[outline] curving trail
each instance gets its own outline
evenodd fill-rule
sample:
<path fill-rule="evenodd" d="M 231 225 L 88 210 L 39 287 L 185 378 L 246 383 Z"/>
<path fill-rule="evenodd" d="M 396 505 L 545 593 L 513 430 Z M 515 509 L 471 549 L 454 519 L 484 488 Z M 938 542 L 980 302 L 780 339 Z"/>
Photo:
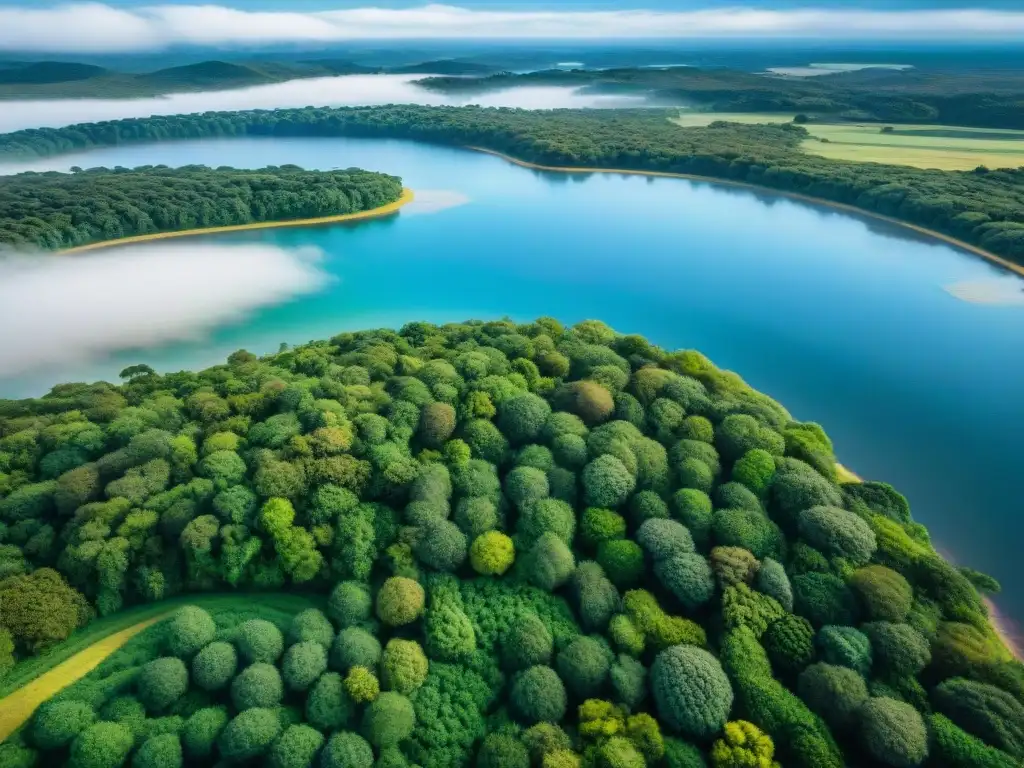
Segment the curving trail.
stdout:
<path fill-rule="evenodd" d="M 80 679 L 94 669 L 105 659 L 136 635 L 172 614 L 178 608 L 173 608 L 110 635 L 58 664 L 26 685 L 18 689 L 0 701 L 0 743 L 5 740 L 28 720 L 39 706 L 64 688 Z"/>
<path fill-rule="evenodd" d="M 391 215 L 413 201 L 415 196 L 413 190 L 404 188 L 399 199 L 392 203 L 372 209 L 355 213 L 308 219 L 257 222 L 246 224 L 192 229 L 140 235 L 93 243 L 56 252 L 61 255 L 75 254 L 110 247 L 135 244 L 159 240 L 252 230 L 293 227 L 304 227 L 367 220 Z"/>

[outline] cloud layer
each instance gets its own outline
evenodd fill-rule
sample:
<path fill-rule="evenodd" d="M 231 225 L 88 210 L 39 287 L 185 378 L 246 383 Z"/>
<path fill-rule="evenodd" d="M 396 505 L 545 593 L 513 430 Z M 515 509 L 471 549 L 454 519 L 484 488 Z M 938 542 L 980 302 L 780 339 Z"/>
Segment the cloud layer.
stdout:
<path fill-rule="evenodd" d="M 169 244 L 122 247 L 85 256 L 59 257 L 49 254 L 0 256 L 0 327 L 19 331 L 0 334 L 0 378 L 96 360 L 116 351 L 202 338 L 216 327 L 243 319 L 250 311 L 319 290 L 329 278 L 316 263 L 321 254 L 317 249 L 285 249 L 269 245 L 208 245 L 184 242 Z"/>
<path fill-rule="evenodd" d="M 179 44 L 230 45 L 286 43 L 327 43 L 349 40 L 455 38 L 615 39 L 723 37 L 811 37 L 916 39 L 1017 38 L 1024 34 L 1024 12 L 974 8 L 897 11 L 828 8 L 768 10 L 741 7 L 679 11 L 485 11 L 435 4 L 400 10 L 370 7 L 320 12 L 258 12 L 213 5 L 158 5 L 126 10 L 99 3 L 79 3 L 40 8 L 0 7 L 0 50 L 72 53 L 152 50 Z"/>

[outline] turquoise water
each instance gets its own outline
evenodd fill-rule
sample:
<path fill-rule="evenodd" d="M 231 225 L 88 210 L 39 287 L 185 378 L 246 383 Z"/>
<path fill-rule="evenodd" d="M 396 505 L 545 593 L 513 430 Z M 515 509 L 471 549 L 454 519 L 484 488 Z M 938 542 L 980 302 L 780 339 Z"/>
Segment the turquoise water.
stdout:
<path fill-rule="evenodd" d="M 247 320 L 218 327 L 208 339 L 119 354 L 99 365 L 108 375 L 126 362 L 148 362 L 165 370 L 213 363 L 242 346 L 259 353 L 347 330 L 425 319 L 438 322 L 509 316 L 519 321 L 550 314 L 568 323 L 595 316 L 626 333 L 640 333 L 669 348 L 696 347 L 786 405 L 797 419 L 820 421 L 833 438 L 839 459 L 864 477 L 889 481 L 910 497 L 916 518 L 927 524 L 938 547 L 960 562 L 992 572 L 1008 589 L 999 607 L 1024 622 L 1024 583 L 1018 553 L 1024 530 L 1019 436 L 1024 425 L 1024 306 L 966 303 L 943 289 L 953 283 L 1009 279 L 981 259 L 887 225 L 767 194 L 701 183 L 608 175 L 574 176 L 529 171 L 481 154 L 402 142 L 311 139 L 210 141 L 112 149 L 51 161 L 51 167 L 199 163 L 252 167 L 289 163 L 322 168 L 357 166 L 398 174 L 428 202 L 441 190 L 467 197 L 465 204 L 434 211 L 422 202 L 391 219 L 355 225 L 253 232 L 190 240 L 206 244 L 261 242 L 287 247 L 314 245 L 326 253 L 321 267 L 335 278 L 319 292 L 256 311 Z M 81 375 L 82 368 L 49 376 L 49 383 Z M 0 383 L 9 395 L 29 379 Z"/>

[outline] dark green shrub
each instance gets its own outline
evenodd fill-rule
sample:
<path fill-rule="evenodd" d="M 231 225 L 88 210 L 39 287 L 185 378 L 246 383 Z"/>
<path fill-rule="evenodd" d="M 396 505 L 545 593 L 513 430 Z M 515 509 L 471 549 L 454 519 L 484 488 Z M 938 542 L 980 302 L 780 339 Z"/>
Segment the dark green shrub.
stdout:
<path fill-rule="evenodd" d="M 417 642 L 394 638 L 388 642 L 384 649 L 381 664 L 381 681 L 385 689 L 406 695 L 410 694 L 422 685 L 428 674 L 428 660 Z"/>
<path fill-rule="evenodd" d="M 456 424 L 456 411 L 451 405 L 436 402 L 425 405 L 421 411 L 418 434 L 424 445 L 431 448 L 440 448 L 453 434 Z"/>
<path fill-rule="evenodd" d="M 580 534 L 584 544 L 588 547 L 594 549 L 603 542 L 626 538 L 626 522 L 622 516 L 610 510 L 592 507 L 588 507 L 581 515 L 580 526 Z"/>
<path fill-rule="evenodd" d="M 293 645 L 286 651 L 281 667 L 282 676 L 285 683 L 290 690 L 297 691 L 303 691 L 313 684 L 327 668 L 327 652 L 322 644 L 315 642 L 300 642 Z"/>
<path fill-rule="evenodd" d="M 191 761 L 198 762 L 209 758 L 220 734 L 230 721 L 225 707 L 209 707 L 198 710 L 186 720 L 181 737 L 185 752 Z"/>
<path fill-rule="evenodd" d="M 700 749 L 689 743 L 675 738 L 667 737 L 664 741 L 665 750 L 664 763 L 667 768 L 707 768 L 707 764 Z"/>
<path fill-rule="evenodd" d="M 570 750 L 572 746 L 571 740 L 566 732 L 558 725 L 547 722 L 540 722 L 526 729 L 521 735 L 522 742 L 528 751 L 531 762 L 540 765 L 546 755 L 562 750 Z"/>
<path fill-rule="evenodd" d="M 612 617 L 621 607 L 621 600 L 618 590 L 606 577 L 603 569 L 597 562 L 587 561 L 579 564 L 571 577 L 571 588 L 580 622 L 584 629 L 604 631 Z"/>
<path fill-rule="evenodd" d="M 862 676 L 867 677 L 871 670 L 873 657 L 871 642 L 864 633 L 852 627 L 838 626 L 826 626 L 821 629 L 817 637 L 817 646 L 821 659 L 828 664 L 847 667 L 855 671 Z"/>
<path fill-rule="evenodd" d="M 534 542 L 547 532 L 557 536 L 567 545 L 571 545 L 575 534 L 576 515 L 573 509 L 568 503 L 555 499 L 543 499 L 530 505 L 521 512 L 516 528 L 519 539 L 525 542 Z"/>
<path fill-rule="evenodd" d="M 227 686 L 235 674 L 237 667 L 237 654 L 234 646 L 226 642 L 213 642 L 201 650 L 192 660 L 192 680 L 195 685 L 204 690 L 209 691 L 219 690 Z"/>
<path fill-rule="evenodd" d="M 76 736 L 94 723 L 98 717 L 92 707 L 85 703 L 71 700 L 59 701 L 44 703 L 34 714 L 31 727 L 31 742 L 41 750 L 54 750 L 63 748 Z"/>
<path fill-rule="evenodd" d="M 750 583 L 754 578 L 759 568 L 758 559 L 750 552 L 742 548 L 734 547 L 715 547 L 710 553 L 709 562 L 721 589 L 744 583 Z"/>
<path fill-rule="evenodd" d="M 330 648 L 334 638 L 334 629 L 327 617 L 319 609 L 311 608 L 302 611 L 294 616 L 289 626 L 287 638 L 289 645 L 298 643 L 311 642 L 320 644 L 325 650 Z"/>
<path fill-rule="evenodd" d="M 509 700 L 509 705 L 512 712 L 519 720 L 531 724 L 543 721 L 557 723 L 564 718 L 566 707 L 566 691 L 562 681 L 552 668 L 538 665 L 529 668 L 517 674 L 513 679 Z"/>
<path fill-rule="evenodd" d="M 182 658 L 189 658 L 205 646 L 212 642 L 216 634 L 216 624 L 210 615 L 203 609 L 193 606 L 185 606 L 178 610 L 170 620 L 165 635 L 169 651 L 173 655 Z"/>
<path fill-rule="evenodd" d="M 143 743 L 132 757 L 132 768 L 181 768 L 183 761 L 182 748 L 180 738 L 175 734 L 161 734 L 163 735 L 152 736 Z"/>
<path fill-rule="evenodd" d="M 535 441 L 540 435 L 551 413 L 551 407 L 543 398 L 531 393 L 525 393 L 502 401 L 498 407 L 498 426 L 513 445 L 521 445 Z"/>
<path fill-rule="evenodd" d="M 728 719 L 733 700 L 732 688 L 718 661 L 706 651 L 692 646 L 676 645 L 658 654 L 651 669 L 651 687 L 660 721 L 675 731 L 698 738 L 705 739 L 717 733 Z"/>
<path fill-rule="evenodd" d="M 242 658 L 249 663 L 261 662 L 268 664 L 274 664 L 282 654 L 284 647 L 284 639 L 280 629 L 271 622 L 260 619 L 252 619 L 241 624 L 236 632 L 235 641 Z"/>
<path fill-rule="evenodd" d="M 744 414 L 733 414 L 726 417 L 717 427 L 715 433 L 715 445 L 725 461 L 735 462 L 752 450 L 763 450 L 773 456 L 781 456 L 785 449 L 785 440 L 779 433 L 757 421 L 754 417 Z"/>
<path fill-rule="evenodd" d="M 693 553 L 683 553 L 667 557 L 655 562 L 654 570 L 655 574 L 664 587 L 670 591 L 688 610 L 693 610 L 708 602 L 715 594 L 715 580 L 711 567 L 703 556 Z"/>
<path fill-rule="evenodd" d="M 122 724 L 101 721 L 93 724 L 77 735 L 72 743 L 68 763 L 69 768 L 119 768 L 125 761 L 134 744 L 133 734 Z"/>
<path fill-rule="evenodd" d="M 454 519 L 456 523 L 470 540 L 498 527 L 499 519 L 494 502 L 487 498 L 479 497 L 468 497 L 460 500 L 457 506 Z"/>
<path fill-rule="evenodd" d="M 766 509 L 759 498 L 745 486 L 737 482 L 730 482 L 718 486 L 713 493 L 713 500 L 715 508 L 724 510 L 733 509 L 743 509 L 764 514 Z"/>
<path fill-rule="evenodd" d="M 695 549 L 694 543 L 689 531 L 681 524 L 674 520 L 656 518 L 648 520 L 641 524 L 636 534 L 636 540 L 654 562 L 673 556 L 693 553 Z"/>
<path fill-rule="evenodd" d="M 271 768 L 307 768 L 312 765 L 325 740 L 324 736 L 315 729 L 303 724 L 298 724 L 287 727 L 281 736 L 273 745 L 267 759 L 267 765 Z"/>
<path fill-rule="evenodd" d="M 797 674 L 810 664 L 814 657 L 814 631 L 807 619 L 787 613 L 771 623 L 762 638 L 762 642 L 774 669 L 785 674 Z"/>
<path fill-rule="evenodd" d="M 856 598 L 840 577 L 825 573 L 806 573 L 795 576 L 792 581 L 794 597 L 794 611 L 810 620 L 815 626 L 834 625 L 853 625 L 857 623 L 858 613 Z"/>
<path fill-rule="evenodd" d="M 165 657 L 156 659 L 144 665 L 136 679 L 136 690 L 139 699 L 150 713 L 160 712 L 172 704 L 188 690 L 189 680 L 188 669 L 180 658 Z"/>
<path fill-rule="evenodd" d="M 360 627 L 351 626 L 341 630 L 333 643 L 329 659 L 330 665 L 340 671 L 346 671 L 353 666 L 361 666 L 372 669 L 376 667 L 382 654 L 382 648 L 376 637 L 366 630 Z"/>
<path fill-rule="evenodd" d="M 737 460 L 732 469 L 732 480 L 742 484 L 756 495 L 763 495 L 768 489 L 774 477 L 776 468 L 774 456 L 764 449 L 757 448 L 747 452 Z"/>
<path fill-rule="evenodd" d="M 231 698 L 237 710 L 245 710 L 253 708 L 269 709 L 279 705 L 283 697 L 284 692 L 281 674 L 275 666 L 261 662 L 256 662 L 243 670 L 237 675 L 231 685 Z"/>
<path fill-rule="evenodd" d="M 615 696 L 615 700 L 625 704 L 631 711 L 637 708 L 645 701 L 647 694 L 647 670 L 637 659 L 625 654 L 620 654 L 611 667 L 609 676 Z"/>
<path fill-rule="evenodd" d="M 779 562 L 771 558 L 764 558 L 761 562 L 754 584 L 757 590 L 775 599 L 786 611 L 793 612 L 793 598 L 792 587 L 785 569 Z"/>
<path fill-rule="evenodd" d="M 952 678 L 943 682 L 934 689 L 933 698 L 936 709 L 966 731 L 1019 759 L 1024 759 L 1024 705 L 1008 693 L 992 685 L 962 678 Z"/>
<path fill-rule="evenodd" d="M 355 704 L 351 700 L 345 688 L 341 675 L 335 672 L 327 672 L 322 675 L 311 688 L 306 700 L 305 716 L 307 721 L 314 727 L 322 731 L 334 731 L 349 725 L 355 710 Z"/>
<path fill-rule="evenodd" d="M 597 561 L 602 567 L 609 580 L 617 587 L 621 589 L 628 588 L 638 583 L 642 579 L 644 572 L 644 559 L 643 552 L 638 544 L 628 539 L 621 539 L 602 543 L 598 548 Z"/>
<path fill-rule="evenodd" d="M 390 626 L 401 626 L 413 622 L 422 614 L 425 600 L 425 594 L 422 586 L 415 581 L 404 577 L 391 577 L 384 582 L 377 595 L 376 604 L 377 615 L 384 623 Z"/>
<path fill-rule="evenodd" d="M 594 698 L 598 695 L 607 680 L 613 656 L 607 644 L 602 637 L 580 636 L 558 653 L 556 663 L 559 675 L 573 694 L 580 699 Z"/>
<path fill-rule="evenodd" d="M 521 614 L 510 627 L 501 644 L 503 662 L 505 667 L 512 671 L 522 670 L 533 666 L 546 665 L 550 662 L 553 651 L 553 638 L 547 627 L 535 613 L 530 612 Z"/>
<path fill-rule="evenodd" d="M 872 650 L 873 662 L 876 669 L 894 677 L 916 676 L 931 661 L 931 650 L 927 640 L 915 629 L 909 625 L 884 622 L 872 622 L 862 626 L 863 631 L 870 641 Z"/>
<path fill-rule="evenodd" d="M 641 526 L 645 521 L 653 519 L 664 519 L 669 517 L 669 507 L 658 493 L 650 490 L 641 490 L 633 495 L 629 502 L 629 517 L 635 526 Z"/>
<path fill-rule="evenodd" d="M 617 457 L 606 454 L 598 457 L 586 465 L 582 473 L 582 480 L 587 505 L 611 509 L 617 508 L 623 504 L 635 488 L 636 480 Z"/>
<path fill-rule="evenodd" d="M 817 506 L 800 512 L 798 526 L 800 534 L 807 542 L 827 555 L 845 558 L 854 563 L 865 563 L 869 561 L 877 546 L 875 535 L 870 526 L 858 516 L 841 508 L 826 506 Z"/>
<path fill-rule="evenodd" d="M 504 485 L 506 496 L 520 510 L 532 503 L 549 496 L 550 492 L 547 474 L 543 471 L 532 467 L 520 466 L 511 470 L 505 478 Z"/>
<path fill-rule="evenodd" d="M 713 541 L 716 545 L 743 548 L 751 552 L 759 559 L 766 557 L 781 559 L 785 548 L 785 538 L 780 528 L 761 512 L 747 509 L 726 509 L 714 513 L 712 524 Z"/>
<path fill-rule="evenodd" d="M 772 623 L 786 614 L 785 610 L 772 598 L 750 589 L 746 584 L 742 583 L 725 588 L 722 599 L 722 617 L 727 631 L 742 626 L 749 627 L 759 639 Z"/>
<path fill-rule="evenodd" d="M 275 710 L 264 708 L 251 708 L 241 712 L 226 725 L 218 739 L 218 747 L 222 758 L 228 762 L 243 762 L 265 754 L 281 733 L 281 725 Z"/>
<path fill-rule="evenodd" d="M 712 521 L 712 501 L 706 493 L 695 489 L 684 488 L 678 491 L 672 496 L 671 505 L 673 516 L 688 529 L 697 548 L 705 553 L 710 548 Z"/>
<path fill-rule="evenodd" d="M 509 735 L 498 733 L 491 733 L 484 739 L 478 754 L 476 764 L 477 768 L 530 768 L 530 757 L 526 747 L 517 739 Z"/>
<path fill-rule="evenodd" d="M 573 573 L 576 565 L 572 552 L 563 540 L 551 532 L 546 532 L 538 538 L 528 553 L 526 561 L 530 580 L 535 586 L 548 591 L 552 591 L 563 585 Z"/>
<path fill-rule="evenodd" d="M 570 434 L 564 434 L 555 437 L 550 446 L 555 460 L 559 465 L 575 471 L 581 469 L 587 463 L 589 456 L 586 442 L 584 438 L 578 435 Z"/>
<path fill-rule="evenodd" d="M 692 415 L 685 418 L 679 430 L 680 437 L 686 440 L 691 440 L 709 443 L 714 442 L 714 428 L 711 422 L 706 418 L 702 416 Z"/>
<path fill-rule="evenodd" d="M 823 663 L 816 663 L 808 667 L 800 674 L 797 689 L 800 696 L 812 710 L 823 717 L 835 730 L 850 729 L 855 723 L 858 710 L 868 698 L 867 686 L 863 677 L 852 669 Z"/>
<path fill-rule="evenodd" d="M 939 765 L 950 768 L 1018 768 L 1019 763 L 1007 754 L 986 744 L 962 730 L 942 714 L 934 714 L 927 719 L 931 738 L 931 751 L 933 760 Z"/>
<path fill-rule="evenodd" d="M 524 447 L 517 453 L 514 462 L 516 467 L 531 467 L 542 471 L 546 473 L 555 467 L 555 460 L 551 450 L 545 446 L 537 444 L 532 444 Z"/>
<path fill-rule="evenodd" d="M 475 419 L 466 423 L 461 430 L 461 439 L 470 447 L 473 457 L 497 466 L 504 464 L 509 450 L 509 445 L 507 439 L 492 422 L 484 419 Z"/>
<path fill-rule="evenodd" d="M 392 692 L 383 692 L 365 709 L 362 722 L 362 734 L 371 744 L 379 749 L 397 745 L 411 734 L 416 722 L 415 710 L 409 699 L 400 694 Z"/>
<path fill-rule="evenodd" d="M 867 617 L 872 620 L 898 622 L 905 621 L 910 612 L 913 602 L 913 589 L 902 575 L 891 569 L 881 565 L 870 565 L 856 571 L 849 579 L 850 584 L 858 594 Z"/>
<path fill-rule="evenodd" d="M 788 530 L 796 525 L 801 511 L 817 506 L 837 507 L 842 505 L 842 494 L 836 486 L 804 462 L 791 458 L 776 460 L 776 474 L 771 486 L 770 495 L 773 517 L 782 527 Z"/>
<path fill-rule="evenodd" d="M 373 603 L 369 590 L 363 584 L 353 581 L 345 581 L 337 584 L 332 591 L 328 600 L 327 611 L 328 616 L 342 629 L 362 624 L 369 620 L 372 611 Z"/>
<path fill-rule="evenodd" d="M 864 704 L 859 714 L 861 740 L 867 752 L 883 764 L 897 768 L 911 768 L 922 764 L 928 755 L 928 734 L 921 716 L 914 708 L 907 704 L 890 698 L 872 698 Z"/>
<path fill-rule="evenodd" d="M 365 739 L 356 734 L 348 732 L 337 732 L 330 737 L 321 755 L 321 768 L 372 768 L 374 761 L 372 749 Z"/>

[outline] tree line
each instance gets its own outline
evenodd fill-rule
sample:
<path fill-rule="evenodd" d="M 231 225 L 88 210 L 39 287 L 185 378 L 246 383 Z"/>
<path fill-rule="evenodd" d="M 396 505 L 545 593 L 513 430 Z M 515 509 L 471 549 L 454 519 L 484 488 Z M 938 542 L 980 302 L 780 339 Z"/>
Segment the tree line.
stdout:
<path fill-rule="evenodd" d="M 798 146 L 808 135 L 801 127 L 716 123 L 706 127 L 683 128 L 668 122 L 669 113 L 657 110 L 569 110 L 535 111 L 502 108 L 386 106 L 363 108 L 317 108 L 223 112 L 123 120 L 78 125 L 57 129 L 30 129 L 0 136 L 0 158 L 42 157 L 94 147 L 167 140 L 236 136 L 314 137 L 321 136 L 394 137 L 447 144 L 480 146 L 540 164 L 678 172 L 745 182 L 824 199 L 892 217 L 960 239 L 1018 263 L 1024 263 L 1024 169 L 991 170 L 981 167 L 972 172 L 942 171 L 831 160 L 804 154 Z"/>
<path fill-rule="evenodd" d="M 831 440 L 819 425 L 795 421 L 785 408 L 692 350 L 668 351 L 590 319 L 568 329 L 549 317 L 529 323 L 479 322 L 348 333 L 260 358 L 241 350 L 210 370 L 160 375 L 141 363 L 122 371 L 123 384 L 63 384 L 37 400 L 0 401 L 0 668 L 47 649 L 98 615 L 180 594 L 226 589 L 308 591 L 326 596 L 325 610 L 302 611 L 284 630 L 258 619 L 225 634 L 204 610 L 185 608 L 168 623 L 158 658 L 130 656 L 106 678 L 70 690 L 40 708 L 29 727 L 0 747 L 1 764 L 103 768 L 230 764 L 264 759 L 270 766 L 483 768 L 697 768 L 890 766 L 894 768 L 1011 768 L 1024 758 L 1024 665 L 1011 659 L 991 629 L 983 596 L 1001 589 L 992 577 L 948 564 L 935 550 L 901 494 L 884 483 L 839 483 Z"/>
<path fill-rule="evenodd" d="M 365 211 L 396 201 L 403 191 L 400 178 L 358 169 L 324 172 L 306 171 L 296 166 L 270 167 L 258 170 L 239 170 L 231 168 L 145 166 L 133 169 L 115 168 L 75 169 L 74 173 L 26 173 L 0 177 L 0 244 L 18 248 L 60 249 L 138 235 L 212 227 L 330 216 Z"/>

